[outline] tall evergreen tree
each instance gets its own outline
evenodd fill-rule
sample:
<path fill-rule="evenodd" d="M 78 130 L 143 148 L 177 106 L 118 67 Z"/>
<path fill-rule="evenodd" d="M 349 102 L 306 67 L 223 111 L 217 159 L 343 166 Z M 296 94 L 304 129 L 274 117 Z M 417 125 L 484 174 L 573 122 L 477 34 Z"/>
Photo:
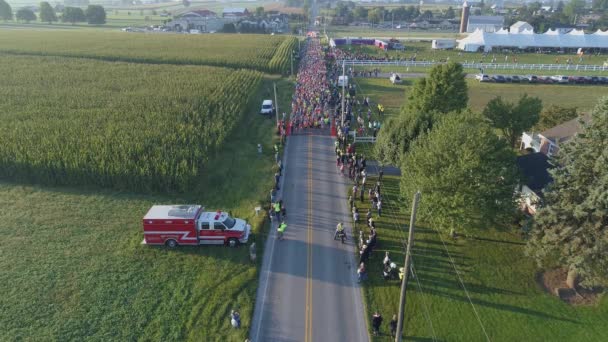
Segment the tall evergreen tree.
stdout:
<path fill-rule="evenodd" d="M 551 265 L 557 263 L 569 268 L 569 278 L 581 277 L 581 286 L 608 285 L 608 111 L 608 97 L 604 97 L 592 112 L 591 122 L 571 141 L 561 146 L 555 161 L 557 166 L 550 172 L 554 180 L 545 193 L 545 204 L 537 213 L 528 246 L 528 253 L 536 258 L 541 266 Z"/>
<path fill-rule="evenodd" d="M 507 221 L 515 212 L 514 191 L 517 180 L 517 174 L 515 166 L 515 156 L 504 140 L 499 138 L 491 127 L 478 115 L 466 112 L 442 116 L 429 133 L 418 138 L 403 159 L 401 166 L 402 175 L 401 182 L 401 195 L 409 199 L 419 189 L 422 193 L 422 200 L 418 211 L 419 219 L 445 231 L 458 230 L 467 230 L 471 228 L 484 227 L 488 224 Z"/>

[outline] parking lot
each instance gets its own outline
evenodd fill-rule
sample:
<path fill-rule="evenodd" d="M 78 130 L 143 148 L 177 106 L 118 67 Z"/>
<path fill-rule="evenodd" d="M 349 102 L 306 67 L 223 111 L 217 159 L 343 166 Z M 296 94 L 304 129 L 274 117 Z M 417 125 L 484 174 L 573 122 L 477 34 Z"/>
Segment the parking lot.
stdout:
<path fill-rule="evenodd" d="M 598 76 L 579 76 L 557 75 L 553 76 L 529 75 L 501 75 L 477 74 L 474 78 L 480 82 L 509 83 L 527 83 L 532 84 L 536 83 L 545 84 L 562 84 L 560 85 L 575 84 L 604 85 L 608 85 L 608 77 Z"/>

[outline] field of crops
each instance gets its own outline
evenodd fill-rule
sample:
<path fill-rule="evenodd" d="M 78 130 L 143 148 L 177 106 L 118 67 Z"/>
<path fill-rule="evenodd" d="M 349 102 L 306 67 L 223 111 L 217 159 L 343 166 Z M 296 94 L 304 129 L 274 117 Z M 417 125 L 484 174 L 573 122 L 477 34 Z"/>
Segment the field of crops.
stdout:
<path fill-rule="evenodd" d="M 220 34 L 201 35 L 152 34 L 94 31 L 35 31 L 23 30 L 0 35 L 0 52 L 32 55 L 78 57 L 117 61 L 158 64 L 205 65 L 235 68 L 244 68 L 273 73 L 288 73 L 290 55 L 297 43 L 296 38 L 285 36 Z"/>
<path fill-rule="evenodd" d="M 0 55 L 0 73 L 3 77 L 0 92 L 0 177 L 21 181 L 49 184 L 92 185 L 137 191 L 186 191 L 200 174 L 209 156 L 217 152 L 243 116 L 248 101 L 259 86 L 262 74 L 256 71 L 197 66 L 180 66 L 115 63 L 70 58 Z"/>

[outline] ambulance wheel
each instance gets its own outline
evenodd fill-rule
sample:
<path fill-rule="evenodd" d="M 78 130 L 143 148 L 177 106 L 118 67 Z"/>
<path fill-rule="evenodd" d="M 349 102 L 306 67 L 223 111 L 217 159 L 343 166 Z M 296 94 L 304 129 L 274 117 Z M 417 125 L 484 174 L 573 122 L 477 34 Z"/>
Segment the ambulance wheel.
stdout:
<path fill-rule="evenodd" d="M 174 248 L 178 245 L 177 241 L 173 239 L 170 239 L 165 242 L 165 245 L 170 248 Z"/>
<path fill-rule="evenodd" d="M 238 246 L 239 243 L 237 239 L 235 238 L 230 238 L 227 243 L 229 247 L 234 247 Z"/>

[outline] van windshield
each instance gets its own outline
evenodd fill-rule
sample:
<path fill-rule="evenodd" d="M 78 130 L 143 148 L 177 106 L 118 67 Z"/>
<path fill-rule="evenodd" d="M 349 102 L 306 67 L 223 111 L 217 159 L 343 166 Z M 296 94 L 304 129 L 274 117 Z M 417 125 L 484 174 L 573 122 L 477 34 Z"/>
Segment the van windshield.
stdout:
<path fill-rule="evenodd" d="M 273 107 L 271 105 L 267 104 L 265 105 L 263 105 L 262 108 L 265 109 L 270 109 Z"/>
<path fill-rule="evenodd" d="M 228 217 L 222 222 L 224 226 L 225 226 L 229 229 L 233 228 L 235 226 L 236 222 L 236 220 L 234 218 Z"/>

